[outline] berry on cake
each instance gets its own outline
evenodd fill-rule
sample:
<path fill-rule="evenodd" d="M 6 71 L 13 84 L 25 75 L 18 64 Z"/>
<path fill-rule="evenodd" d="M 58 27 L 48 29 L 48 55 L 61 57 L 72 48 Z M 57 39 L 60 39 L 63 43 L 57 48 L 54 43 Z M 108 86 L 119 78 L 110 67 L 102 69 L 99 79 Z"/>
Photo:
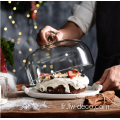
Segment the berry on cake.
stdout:
<path fill-rule="evenodd" d="M 40 76 L 42 76 L 42 78 L 41 82 L 37 82 L 36 85 L 36 89 L 41 92 L 44 93 L 59 94 L 75 94 L 79 93 L 84 92 L 87 87 L 89 83 L 89 80 L 87 76 L 86 75 L 82 75 L 82 73 L 80 73 L 77 69 L 73 69 L 69 71 L 68 72 L 68 73 L 61 74 L 60 71 L 58 74 L 50 75 L 45 73 L 41 73 Z"/>

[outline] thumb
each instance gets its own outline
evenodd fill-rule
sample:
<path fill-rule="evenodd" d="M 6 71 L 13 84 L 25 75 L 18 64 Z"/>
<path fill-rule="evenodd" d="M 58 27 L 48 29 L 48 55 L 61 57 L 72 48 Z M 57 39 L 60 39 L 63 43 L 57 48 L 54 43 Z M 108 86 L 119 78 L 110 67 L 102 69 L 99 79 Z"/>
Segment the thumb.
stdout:
<path fill-rule="evenodd" d="M 106 79 L 101 79 L 101 78 L 96 82 L 94 83 L 98 84 L 102 84 L 105 80 Z"/>
<path fill-rule="evenodd" d="M 103 74 L 101 78 L 96 82 L 94 83 L 99 84 L 103 84 L 105 80 L 106 79 L 109 72 L 109 69 L 106 69 Z"/>
<path fill-rule="evenodd" d="M 63 34 L 61 32 L 57 32 L 56 39 L 57 37 L 57 41 L 64 39 L 63 38 Z"/>

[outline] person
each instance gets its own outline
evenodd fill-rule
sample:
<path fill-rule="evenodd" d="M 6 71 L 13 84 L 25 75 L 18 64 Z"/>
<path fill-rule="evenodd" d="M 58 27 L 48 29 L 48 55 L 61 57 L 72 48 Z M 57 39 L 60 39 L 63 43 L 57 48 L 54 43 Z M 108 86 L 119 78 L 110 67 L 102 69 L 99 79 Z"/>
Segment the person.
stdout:
<path fill-rule="evenodd" d="M 95 71 L 94 75 L 93 82 L 96 82 L 96 84 L 102 84 L 103 86 L 102 91 L 113 90 L 114 90 L 116 95 L 120 98 L 120 32 L 119 34 L 120 28 L 120 2 L 118 1 L 97 1 L 99 2 L 93 1 L 84 1 L 81 3 L 73 5 L 72 12 L 72 16 L 68 17 L 68 22 L 61 28 L 58 30 L 50 26 L 46 26 L 42 29 L 39 32 L 37 36 L 36 40 L 39 46 L 45 45 L 49 44 L 45 36 L 46 31 L 52 31 L 56 32 L 56 38 L 57 40 L 70 39 L 79 39 L 83 36 L 87 34 L 95 23 L 96 23 L 97 37 L 98 53 L 96 61 Z"/>

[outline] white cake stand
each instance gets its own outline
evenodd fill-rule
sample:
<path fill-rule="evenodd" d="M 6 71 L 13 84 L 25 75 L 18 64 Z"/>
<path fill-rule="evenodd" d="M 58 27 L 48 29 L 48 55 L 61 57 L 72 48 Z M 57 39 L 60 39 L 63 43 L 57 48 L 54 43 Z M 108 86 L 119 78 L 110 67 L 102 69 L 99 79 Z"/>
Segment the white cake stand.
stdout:
<path fill-rule="evenodd" d="M 92 86 L 88 86 L 86 90 L 83 92 L 76 94 L 55 94 L 41 93 L 35 88 L 37 87 L 33 87 L 27 88 L 24 86 L 22 88 L 27 95 L 31 97 L 45 99 L 75 99 L 82 98 L 86 96 L 89 96 L 98 94 L 102 89 L 102 85 L 98 85 L 94 83 Z"/>

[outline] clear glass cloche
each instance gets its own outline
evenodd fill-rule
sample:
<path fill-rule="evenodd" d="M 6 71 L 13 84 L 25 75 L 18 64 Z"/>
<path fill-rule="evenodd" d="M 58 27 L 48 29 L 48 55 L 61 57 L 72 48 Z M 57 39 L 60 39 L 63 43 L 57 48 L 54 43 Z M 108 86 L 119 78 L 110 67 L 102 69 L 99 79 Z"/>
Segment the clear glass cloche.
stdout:
<path fill-rule="evenodd" d="M 25 66 L 27 75 L 29 80 L 29 84 L 30 86 L 34 86 L 36 83 L 36 78 L 37 80 L 42 72 L 50 74 L 59 72 L 64 73 L 68 72 L 69 69 L 74 68 L 78 69 L 81 73 L 86 70 L 94 66 L 94 64 L 92 56 L 89 49 L 85 43 L 84 43 L 80 40 L 70 39 L 66 39 L 68 40 L 58 41 L 56 42 L 51 45 L 44 46 L 41 48 L 36 49 L 35 51 L 30 54 L 27 58 Z"/>

